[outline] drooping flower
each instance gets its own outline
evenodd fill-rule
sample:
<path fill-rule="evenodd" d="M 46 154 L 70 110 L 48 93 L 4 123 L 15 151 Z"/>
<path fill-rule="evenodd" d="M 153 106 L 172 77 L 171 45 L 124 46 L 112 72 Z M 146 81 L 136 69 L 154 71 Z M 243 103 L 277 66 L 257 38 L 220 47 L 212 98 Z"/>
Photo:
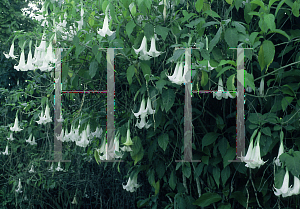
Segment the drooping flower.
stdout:
<path fill-rule="evenodd" d="M 32 55 L 31 50 L 29 50 L 27 62 L 26 66 L 27 70 L 34 70 L 35 68 L 35 67 L 32 62 Z"/>
<path fill-rule="evenodd" d="M 26 71 L 28 70 L 26 65 L 25 62 L 25 57 L 24 50 L 23 48 L 21 54 L 19 64 L 20 65 L 14 66 L 14 70 L 15 68 L 18 72 L 20 70 L 22 71 Z"/>
<path fill-rule="evenodd" d="M 172 76 L 168 76 L 169 80 L 173 83 L 178 84 L 176 85 L 180 85 L 186 82 L 185 81 L 185 80 L 183 76 L 183 62 L 180 62 L 179 64 L 178 62 L 175 68 L 174 74 Z"/>
<path fill-rule="evenodd" d="M 14 53 L 14 41 L 12 41 L 12 45 L 11 45 L 9 54 L 5 54 L 3 51 L 3 53 L 8 60 L 10 57 L 14 59 L 15 59 L 19 56 L 15 56 Z"/>
<path fill-rule="evenodd" d="M 141 116 L 141 120 L 139 124 L 137 120 L 137 122 L 135 126 L 136 126 L 140 129 L 143 129 L 141 128 L 146 127 L 147 130 L 151 125 L 151 124 L 146 123 L 145 119 L 146 117 L 146 115 L 141 115 L 140 118 Z"/>
<path fill-rule="evenodd" d="M 35 172 L 34 169 L 33 165 L 32 165 L 30 170 L 27 172 L 31 173 L 34 173 Z"/>
<path fill-rule="evenodd" d="M 279 158 L 282 153 L 284 152 L 283 141 L 284 140 L 280 140 L 280 145 L 277 158 L 274 160 L 274 162 L 276 165 L 277 166 L 281 166 L 281 163 Z"/>
<path fill-rule="evenodd" d="M 13 137 L 13 133 L 10 133 L 10 137 L 6 139 L 9 140 L 13 141 L 14 140 Z"/>
<path fill-rule="evenodd" d="M 55 63 L 56 59 L 55 61 L 54 54 L 52 44 L 52 42 L 50 42 L 48 47 L 47 50 L 46 57 L 44 59 L 48 62 Z"/>
<path fill-rule="evenodd" d="M 124 190 L 125 188 L 126 190 L 131 192 L 135 192 L 137 188 L 138 188 L 142 185 L 137 184 L 137 175 L 139 174 L 134 174 L 133 177 L 129 177 L 128 181 L 126 185 L 122 184 Z"/>
<path fill-rule="evenodd" d="M 17 114 L 16 113 L 15 124 L 14 122 L 14 127 L 10 127 L 10 130 L 13 131 L 18 132 L 22 130 L 24 130 L 19 127 Z"/>
<path fill-rule="evenodd" d="M 72 204 L 76 204 L 77 205 L 76 195 L 75 195 L 72 202 L 70 203 Z"/>
<path fill-rule="evenodd" d="M 59 160 L 58 165 L 58 167 L 54 170 L 59 171 L 63 171 L 62 167 L 61 169 L 61 164 Z"/>
<path fill-rule="evenodd" d="M 130 136 L 130 131 L 128 127 L 127 132 L 127 138 L 125 143 L 122 144 L 128 146 L 133 145 L 133 143 Z"/>
<path fill-rule="evenodd" d="M 22 190 L 22 187 L 20 179 L 19 180 L 18 187 L 16 191 L 18 193 L 22 193 L 21 188 Z"/>
<path fill-rule="evenodd" d="M 287 168 L 286 169 L 286 173 L 284 177 L 284 179 L 282 185 L 280 189 L 275 188 L 275 185 L 274 187 L 275 191 L 274 189 L 274 193 L 276 196 L 280 196 L 282 193 L 283 197 L 286 197 L 290 189 L 289 186 L 289 172 Z"/>
<path fill-rule="evenodd" d="M 82 147 L 86 147 L 89 143 L 89 142 L 87 138 L 87 131 L 85 130 L 83 130 L 81 134 L 81 140 L 80 141 L 76 141 L 76 145 Z"/>
<path fill-rule="evenodd" d="M 62 129 L 60 134 L 57 134 L 56 136 L 57 140 L 64 142 L 66 138 L 65 137 L 64 129 Z"/>
<path fill-rule="evenodd" d="M 292 188 L 290 188 L 290 189 L 287 196 L 297 195 L 300 194 L 300 182 L 299 177 L 298 179 L 295 175 L 294 177 L 294 184 Z M 283 195 L 282 195 L 283 197 L 285 196 Z"/>
<path fill-rule="evenodd" d="M 148 55 L 152 57 L 157 57 L 162 53 L 156 50 L 155 39 L 153 36 L 151 39 L 151 46 L 149 52 L 147 52 Z"/>
<path fill-rule="evenodd" d="M 256 129 L 252 135 L 250 139 L 250 142 L 249 147 L 247 153 L 245 157 L 242 156 L 241 159 L 242 162 L 246 162 L 247 163 L 252 162 L 252 159 L 251 159 L 253 151 L 253 140 L 255 136 L 257 133 L 258 129 Z"/>
<path fill-rule="evenodd" d="M 213 98 L 215 98 L 215 97 L 219 100 L 221 100 L 223 96 L 224 95 L 222 95 L 224 91 L 223 90 L 223 83 L 221 77 L 219 77 L 218 88 L 218 92 L 213 92 Z"/>
<path fill-rule="evenodd" d="M 100 129 L 97 127 L 95 131 L 96 132 L 91 133 L 91 135 L 96 137 L 99 138 L 100 138 L 103 132 L 102 128 Z"/>
<path fill-rule="evenodd" d="M 146 109 L 148 114 L 154 114 L 155 113 L 155 109 L 154 111 L 151 106 L 151 102 L 150 97 L 148 97 L 147 104 L 147 105 Z"/>
<path fill-rule="evenodd" d="M 112 31 L 109 29 L 108 22 L 108 17 L 106 13 L 104 20 L 103 27 L 103 28 L 98 30 L 98 34 L 102 36 L 103 37 L 107 36 L 106 35 L 106 33 L 109 37 L 110 36 L 116 31 Z"/>
<path fill-rule="evenodd" d="M 39 124 L 45 124 L 49 122 L 52 122 L 52 117 L 50 117 L 50 110 L 48 104 L 46 106 L 45 113 L 44 115 L 42 110 L 40 117 L 39 115 L 39 121 L 35 121 Z"/>
<path fill-rule="evenodd" d="M 36 141 L 35 143 L 35 139 L 34 135 L 32 140 L 32 133 L 29 138 L 28 137 L 28 141 L 27 139 L 26 142 L 32 145 L 37 145 Z"/>
<path fill-rule="evenodd" d="M 136 118 L 138 118 L 140 116 L 146 116 L 147 113 L 147 109 L 145 107 L 145 99 L 143 98 L 141 103 L 139 112 L 137 113 L 135 113 L 132 111 Z"/>
<path fill-rule="evenodd" d="M 6 145 L 6 147 L 5 152 L 2 152 L 3 155 L 9 155 L 8 150 L 8 145 Z"/>
<path fill-rule="evenodd" d="M 139 58 L 142 60 L 148 60 L 152 57 L 148 56 L 147 49 L 147 40 L 145 36 L 144 36 L 139 49 L 136 49 L 133 47 L 134 50 L 137 55 L 140 53 L 141 54 Z"/>
<path fill-rule="evenodd" d="M 48 171 L 51 172 L 53 171 L 53 161 L 49 170 L 48 168 Z"/>

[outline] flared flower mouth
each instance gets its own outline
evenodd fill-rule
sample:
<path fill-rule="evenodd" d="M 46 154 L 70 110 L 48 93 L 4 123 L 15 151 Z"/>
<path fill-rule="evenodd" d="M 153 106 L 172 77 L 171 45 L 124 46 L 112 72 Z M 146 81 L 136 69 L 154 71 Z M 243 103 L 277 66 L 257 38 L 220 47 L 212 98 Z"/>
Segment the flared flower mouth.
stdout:
<path fill-rule="evenodd" d="M 152 57 L 157 57 L 162 53 L 156 50 L 155 38 L 153 36 L 151 39 L 151 46 L 149 52 L 147 52 L 148 55 Z"/>
<path fill-rule="evenodd" d="M 130 131 L 131 130 L 127 129 L 127 135 L 126 142 L 122 144 L 128 146 L 129 146 L 133 145 L 133 143 L 130 136 Z"/>
<path fill-rule="evenodd" d="M 104 20 L 103 27 L 103 28 L 98 30 L 98 34 L 102 36 L 103 37 L 107 36 L 105 35 L 111 36 L 114 32 L 115 31 L 111 31 L 109 28 L 108 23 L 108 17 L 106 13 Z"/>
<path fill-rule="evenodd" d="M 185 83 L 185 80 L 183 76 L 183 62 L 178 62 L 176 65 L 174 73 L 172 76 L 167 76 L 171 82 L 177 84 L 177 85 L 181 85 L 181 84 Z"/>
<path fill-rule="evenodd" d="M 15 122 L 13 127 L 10 127 L 10 130 L 13 131 L 18 132 L 22 130 L 24 130 L 19 127 L 17 115 L 16 114 Z"/>

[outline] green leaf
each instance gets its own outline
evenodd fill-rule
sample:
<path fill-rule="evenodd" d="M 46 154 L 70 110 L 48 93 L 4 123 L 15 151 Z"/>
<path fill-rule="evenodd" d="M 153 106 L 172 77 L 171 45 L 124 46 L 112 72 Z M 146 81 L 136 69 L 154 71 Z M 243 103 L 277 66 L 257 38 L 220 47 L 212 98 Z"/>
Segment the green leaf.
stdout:
<path fill-rule="evenodd" d="M 201 73 L 201 79 L 200 83 L 201 81 L 201 86 L 204 87 L 208 82 L 208 73 L 207 72 L 202 70 Z"/>
<path fill-rule="evenodd" d="M 226 183 L 226 182 L 230 176 L 230 172 L 231 174 L 230 169 L 227 165 L 222 171 L 221 173 L 221 177 L 223 185 L 227 184 Z"/>
<path fill-rule="evenodd" d="M 225 37 L 225 40 L 231 49 L 232 48 L 236 48 L 238 43 L 238 34 L 237 29 L 233 28 L 228 28 L 225 32 L 224 39 Z"/>
<path fill-rule="evenodd" d="M 186 21 L 190 19 L 191 17 L 197 15 L 194 13 L 189 13 L 185 10 L 182 11 L 182 12 L 184 16 L 184 18 L 182 18 L 181 23 L 182 24 Z"/>
<path fill-rule="evenodd" d="M 154 28 L 152 24 L 148 23 L 147 23 L 144 28 L 144 33 L 147 39 L 150 40 L 154 35 Z"/>
<path fill-rule="evenodd" d="M 295 17 L 299 17 L 299 11 L 300 5 L 296 0 L 293 4 L 292 8 L 292 12 Z"/>
<path fill-rule="evenodd" d="M 156 82 L 156 86 L 159 90 L 160 93 L 162 93 L 162 90 L 163 88 L 167 82 L 165 80 L 161 79 L 160 80 Z"/>
<path fill-rule="evenodd" d="M 270 9 L 273 4 L 274 3 L 279 0 L 270 0 L 268 6 L 268 10 L 270 10 Z"/>
<path fill-rule="evenodd" d="M 234 0 L 226 0 L 227 3 L 231 5 L 232 5 L 233 1 Z"/>
<path fill-rule="evenodd" d="M 215 142 L 215 141 L 218 137 L 220 134 L 213 132 L 212 132 L 205 134 L 205 135 L 202 139 L 202 151 L 204 147 L 209 145 Z"/>
<path fill-rule="evenodd" d="M 275 48 L 274 44 L 270 41 L 269 40 L 265 40 L 261 46 L 260 49 L 258 58 L 260 67 L 261 67 L 261 71 L 263 70 L 266 65 L 267 67 L 266 72 L 268 69 L 268 67 L 272 62 L 274 58 L 275 52 Z"/>
<path fill-rule="evenodd" d="M 193 205 L 197 205 L 202 207 L 206 207 L 212 204 L 213 203 L 217 202 L 221 200 L 222 200 L 221 196 L 215 193 L 204 193 L 206 194 L 202 194 L 201 197 L 196 200 L 193 204 Z"/>
<path fill-rule="evenodd" d="M 285 111 L 288 105 L 290 105 L 294 98 L 295 97 L 284 97 L 281 101 L 282 110 Z"/>
<path fill-rule="evenodd" d="M 236 148 L 234 148 L 230 147 L 227 151 L 223 159 L 223 166 L 224 168 L 232 162 L 227 162 L 230 160 L 234 160 L 234 159 L 236 156 Z"/>
<path fill-rule="evenodd" d="M 213 170 L 213 176 L 216 183 L 219 188 L 220 182 L 220 169 L 218 167 L 214 167 Z"/>
<path fill-rule="evenodd" d="M 235 26 L 236 30 L 241 33 L 246 35 L 246 29 L 243 25 L 236 21 L 232 21 L 232 25 Z"/>
<path fill-rule="evenodd" d="M 165 134 L 161 134 L 158 138 L 158 143 L 161 148 L 165 151 L 169 142 L 169 137 L 167 133 L 163 133 Z"/>
<path fill-rule="evenodd" d="M 218 209 L 231 209 L 231 204 L 229 203 L 225 204 L 223 204 L 218 207 Z"/>
<path fill-rule="evenodd" d="M 175 95 L 174 90 L 170 89 L 163 89 L 162 94 L 162 105 L 163 105 L 166 112 L 168 112 L 173 105 L 175 100 Z"/>
<path fill-rule="evenodd" d="M 268 15 L 264 15 L 264 20 L 266 23 L 268 27 L 271 31 L 274 31 L 276 29 L 275 22 L 275 18 L 273 14 L 266 14 Z"/>
<path fill-rule="evenodd" d="M 173 191 L 175 188 L 177 183 L 177 179 L 175 174 L 174 171 L 172 171 L 170 177 L 169 181 L 169 185 Z"/>
<path fill-rule="evenodd" d="M 143 72 L 144 78 L 146 75 L 150 76 L 151 74 L 151 70 L 149 66 L 146 62 L 141 62 L 140 65 Z"/>
<path fill-rule="evenodd" d="M 144 155 L 144 151 L 142 145 L 141 146 L 141 141 L 139 137 L 135 136 L 132 140 L 133 141 L 133 145 L 131 147 L 132 151 L 130 153 L 131 156 L 134 161 L 134 165 L 142 159 Z"/>
<path fill-rule="evenodd" d="M 197 179 L 201 174 L 204 166 L 204 164 L 202 163 L 200 163 L 194 171 L 194 174 Z"/>
<path fill-rule="evenodd" d="M 131 21 L 127 23 L 126 28 L 126 32 L 128 36 L 129 38 L 133 30 L 136 25 L 132 19 Z"/>
<path fill-rule="evenodd" d="M 206 14 L 212 17 L 217 18 L 221 18 L 217 13 L 212 10 L 206 10 L 208 11 L 204 11 L 203 14 Z"/>
<path fill-rule="evenodd" d="M 134 75 L 135 69 L 134 65 L 132 65 L 128 67 L 127 72 L 127 79 L 130 86 L 132 83 L 132 78 Z"/>
<path fill-rule="evenodd" d="M 162 38 L 165 42 L 165 40 L 168 34 L 169 30 L 168 28 L 160 26 L 161 25 L 157 25 L 155 29 L 155 32 L 162 37 Z"/>
<path fill-rule="evenodd" d="M 233 74 L 228 78 L 227 83 L 227 90 L 230 91 L 236 91 L 236 89 L 234 85 L 235 79 L 235 74 Z M 231 92 L 230 93 L 234 98 L 236 95 L 236 94 Z"/>
<path fill-rule="evenodd" d="M 191 169 L 190 164 L 186 165 L 187 164 L 183 164 L 182 171 L 184 175 L 188 178 L 190 177 L 191 173 Z"/>
<path fill-rule="evenodd" d="M 95 76 L 98 68 L 98 62 L 94 61 L 93 60 L 90 64 L 89 69 L 89 74 L 91 77 L 92 78 Z"/>
<path fill-rule="evenodd" d="M 254 78 L 253 74 L 249 74 L 245 69 L 244 74 L 245 72 L 244 76 L 245 74 L 245 80 L 244 87 L 247 88 L 247 86 L 250 86 L 253 90 L 255 94 L 255 89 Z"/>
<path fill-rule="evenodd" d="M 203 0 L 197 0 L 196 5 L 195 3 L 196 10 L 199 14 L 200 13 L 203 7 Z"/>
<path fill-rule="evenodd" d="M 260 7 L 266 11 L 267 11 L 267 8 L 261 0 L 253 0 L 249 3 L 254 4 L 256 4 L 260 6 Z"/>
<path fill-rule="evenodd" d="M 268 34 L 273 33 L 278 33 L 284 36 L 290 41 L 291 39 L 287 33 L 286 32 L 279 29 L 274 29 L 273 31 L 269 31 Z"/>
<path fill-rule="evenodd" d="M 273 135 L 271 133 L 271 131 L 270 127 L 264 127 L 262 130 L 262 131 L 265 135 L 269 136 Z"/>
<path fill-rule="evenodd" d="M 275 175 L 275 179 L 274 184 L 275 188 L 280 189 L 282 186 L 284 178 L 286 172 L 285 169 L 281 168 L 279 168 L 279 169 L 276 173 Z"/>
<path fill-rule="evenodd" d="M 221 154 L 222 158 L 223 158 L 226 153 L 227 149 L 228 143 L 227 139 L 224 137 L 218 142 L 218 148 Z"/>
<path fill-rule="evenodd" d="M 294 151 L 292 156 L 287 153 L 284 153 L 280 155 L 280 161 L 284 163 L 293 176 L 299 176 L 300 174 L 300 151 Z"/>
<path fill-rule="evenodd" d="M 216 34 L 212 40 L 210 41 L 209 45 L 209 49 L 208 53 L 210 53 L 219 41 L 220 39 L 220 38 L 222 31 L 222 27 L 219 27 L 219 28 Z"/>

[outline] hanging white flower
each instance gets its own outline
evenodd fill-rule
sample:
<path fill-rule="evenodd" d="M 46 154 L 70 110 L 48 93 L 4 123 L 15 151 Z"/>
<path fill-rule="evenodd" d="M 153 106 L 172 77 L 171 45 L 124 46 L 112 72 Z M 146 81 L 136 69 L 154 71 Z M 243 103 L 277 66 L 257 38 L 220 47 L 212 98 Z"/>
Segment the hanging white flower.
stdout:
<path fill-rule="evenodd" d="M 177 84 L 177 85 L 181 85 L 181 84 L 185 83 L 185 80 L 183 76 L 183 62 L 179 62 L 179 64 L 178 62 L 175 68 L 174 74 L 171 76 L 167 76 L 171 82 Z"/>
<path fill-rule="evenodd" d="M 59 160 L 58 165 L 58 167 L 54 170 L 59 171 L 63 171 L 62 167 L 61 169 L 61 164 Z"/>
<path fill-rule="evenodd" d="M 137 55 L 140 53 L 141 54 L 139 58 L 142 60 L 150 60 L 150 58 L 152 57 L 148 56 L 147 47 L 147 40 L 145 36 L 144 36 L 139 49 L 136 49 L 133 47 L 134 50 Z"/>
<path fill-rule="evenodd" d="M 284 177 L 283 183 L 280 189 L 275 188 L 275 185 L 274 188 L 276 190 L 273 190 L 275 195 L 278 196 L 280 196 L 282 194 L 283 197 L 286 197 L 287 196 L 289 191 L 290 191 L 289 184 L 289 172 L 287 168 L 286 169 L 286 173 Z"/>
<path fill-rule="evenodd" d="M 146 115 L 141 115 L 141 120 L 139 124 L 137 120 L 137 122 L 135 126 L 136 126 L 140 129 L 143 129 L 141 128 L 146 127 L 147 130 L 151 125 L 151 124 L 146 123 L 145 118 L 146 120 Z"/>
<path fill-rule="evenodd" d="M 221 77 L 219 77 L 218 88 L 218 92 L 213 92 L 213 98 L 215 98 L 215 97 L 219 100 L 221 100 L 223 96 L 224 95 L 222 95 L 224 91 L 223 90 L 223 83 Z"/>
<path fill-rule="evenodd" d="M 48 171 L 51 172 L 53 171 L 53 161 L 49 170 L 48 168 Z"/>
<path fill-rule="evenodd" d="M 274 160 L 274 162 L 276 165 L 277 166 L 281 166 L 281 163 L 279 158 L 282 153 L 283 155 L 284 151 L 283 141 L 284 140 L 280 139 L 280 145 L 277 158 Z"/>
<path fill-rule="evenodd" d="M 22 190 L 21 192 L 22 187 L 20 179 L 19 180 L 18 186 L 16 192 L 18 193 L 22 193 Z"/>
<path fill-rule="evenodd" d="M 152 57 L 157 57 L 162 53 L 156 50 L 155 39 L 153 36 L 151 39 L 151 46 L 149 52 L 147 52 L 148 55 Z"/>
<path fill-rule="evenodd" d="M 95 132 L 91 133 L 92 136 L 94 137 L 94 136 L 98 138 L 100 138 L 103 132 L 102 127 L 100 130 L 99 127 L 97 127 Z"/>
<path fill-rule="evenodd" d="M 260 83 L 259 92 L 260 96 L 264 96 L 264 78 L 262 78 Z"/>
<path fill-rule="evenodd" d="M 35 143 L 35 139 L 34 135 L 32 140 L 32 133 L 29 138 L 28 137 L 28 141 L 27 139 L 26 142 L 32 145 L 37 145 L 36 141 Z"/>
<path fill-rule="evenodd" d="M 14 140 L 13 135 L 13 133 L 10 133 L 10 137 L 6 139 L 9 140 L 13 141 Z"/>
<path fill-rule="evenodd" d="M 77 205 L 76 195 L 75 195 L 72 202 L 70 203 L 72 204 L 76 204 Z"/>
<path fill-rule="evenodd" d="M 9 54 L 5 54 L 3 51 L 3 53 L 8 60 L 10 57 L 14 59 L 15 59 L 19 56 L 15 56 L 14 53 L 14 42 L 13 40 L 11 47 L 10 46 L 10 50 Z"/>
<path fill-rule="evenodd" d="M 13 131 L 18 132 L 22 130 L 24 130 L 19 127 L 17 113 L 16 115 L 15 122 L 13 127 L 10 127 L 10 130 Z"/>
<path fill-rule="evenodd" d="M 152 109 L 150 97 L 148 97 L 147 104 L 147 105 L 146 109 L 148 114 L 154 114 L 155 112 L 156 111 Z"/>
<path fill-rule="evenodd" d="M 110 36 L 116 31 L 111 31 L 108 26 L 108 17 L 106 13 L 104 20 L 103 27 L 102 29 L 98 29 L 98 34 L 102 36 L 103 37 L 107 36 L 106 35 Z"/>
<path fill-rule="evenodd" d="M 26 71 L 28 70 L 26 65 L 25 62 L 25 57 L 24 50 L 23 48 L 21 54 L 19 64 L 18 66 L 14 66 L 14 70 L 15 68 L 18 72 L 19 70 L 22 71 Z"/>
<path fill-rule="evenodd" d="M 34 173 L 34 171 L 35 173 L 34 168 L 32 164 L 30 171 L 29 169 L 29 173 Z"/>
<path fill-rule="evenodd" d="M 88 139 L 87 138 L 87 131 L 85 130 L 83 130 L 80 136 L 81 136 L 81 140 L 80 141 L 76 141 L 76 145 L 82 147 L 86 147 L 89 143 Z"/>
<path fill-rule="evenodd" d="M 6 145 L 6 147 L 5 152 L 2 152 L 3 155 L 9 155 L 8 150 L 8 145 Z"/>
<path fill-rule="evenodd" d="M 145 99 L 143 98 L 141 103 L 140 108 L 138 113 L 135 113 L 132 111 L 136 118 L 138 118 L 140 116 L 146 116 L 147 112 L 147 109 L 145 107 Z"/>
<path fill-rule="evenodd" d="M 128 146 L 133 145 L 133 143 L 130 136 L 130 131 L 128 127 L 127 131 L 127 135 L 126 142 L 122 144 Z"/>
<path fill-rule="evenodd" d="M 137 184 L 137 174 L 136 174 L 131 178 L 130 176 L 126 185 L 122 184 L 124 190 L 125 188 L 126 190 L 131 192 L 135 192 L 137 188 L 138 188 L 142 185 Z"/>

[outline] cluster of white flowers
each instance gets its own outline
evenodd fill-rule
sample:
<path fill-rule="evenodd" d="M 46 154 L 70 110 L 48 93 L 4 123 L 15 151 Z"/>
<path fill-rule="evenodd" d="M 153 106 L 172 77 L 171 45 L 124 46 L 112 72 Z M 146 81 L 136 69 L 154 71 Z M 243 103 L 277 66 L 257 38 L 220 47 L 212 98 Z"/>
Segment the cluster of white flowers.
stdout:
<path fill-rule="evenodd" d="M 140 56 L 139 59 L 144 60 L 150 60 L 152 56 L 153 57 L 158 57 L 162 52 L 157 51 L 156 48 L 155 39 L 153 36 L 151 39 L 151 46 L 149 51 L 147 53 L 147 38 L 144 36 L 139 49 L 134 49 L 134 46 L 133 48 L 136 54 L 138 55 L 140 52 Z"/>
<path fill-rule="evenodd" d="M 52 122 L 52 117 L 50 117 L 50 110 L 48 104 L 46 106 L 45 112 L 44 114 L 42 110 L 41 113 L 39 117 L 39 121 L 35 121 L 39 124 L 45 124 L 49 122 Z"/>
<path fill-rule="evenodd" d="M 289 187 L 289 172 L 287 168 L 286 169 L 286 173 L 284 177 L 282 185 L 280 189 L 275 188 L 275 185 L 274 188 L 274 193 L 277 197 L 278 196 L 282 195 L 282 197 L 288 197 L 293 195 L 297 195 L 300 194 L 300 181 L 298 177 L 294 176 L 294 185 Z"/>
<path fill-rule="evenodd" d="M 230 92 L 224 92 L 223 87 L 223 83 L 221 77 L 219 77 L 218 88 L 218 92 L 213 92 L 213 98 L 215 98 L 215 97 L 219 100 L 221 100 L 223 98 L 228 99 L 228 97 L 233 98 L 234 98 L 231 94 Z"/>
<path fill-rule="evenodd" d="M 154 114 L 155 112 L 156 111 L 152 109 L 151 105 L 151 101 L 149 97 L 148 96 L 147 105 L 146 109 L 145 107 L 145 100 L 143 97 L 141 104 L 140 109 L 138 113 L 135 113 L 132 111 L 137 120 L 140 116 L 141 120 L 139 123 L 138 120 L 135 126 L 136 126 L 140 129 L 142 129 L 144 126 L 147 129 L 152 125 L 147 123 L 146 122 L 145 120 L 149 113 L 150 114 Z"/>
<path fill-rule="evenodd" d="M 32 139 L 32 133 L 29 138 L 27 138 L 29 139 L 25 141 L 31 145 L 37 145 L 36 141 L 35 143 L 35 139 L 34 135 Z"/>
<path fill-rule="evenodd" d="M 132 176 L 134 177 L 129 177 L 128 181 L 126 185 L 123 184 L 122 187 L 123 185 L 123 189 L 127 189 L 126 190 L 131 192 L 135 192 L 137 188 L 138 188 L 142 185 L 137 184 L 137 178 L 138 174 L 137 173 Z"/>

